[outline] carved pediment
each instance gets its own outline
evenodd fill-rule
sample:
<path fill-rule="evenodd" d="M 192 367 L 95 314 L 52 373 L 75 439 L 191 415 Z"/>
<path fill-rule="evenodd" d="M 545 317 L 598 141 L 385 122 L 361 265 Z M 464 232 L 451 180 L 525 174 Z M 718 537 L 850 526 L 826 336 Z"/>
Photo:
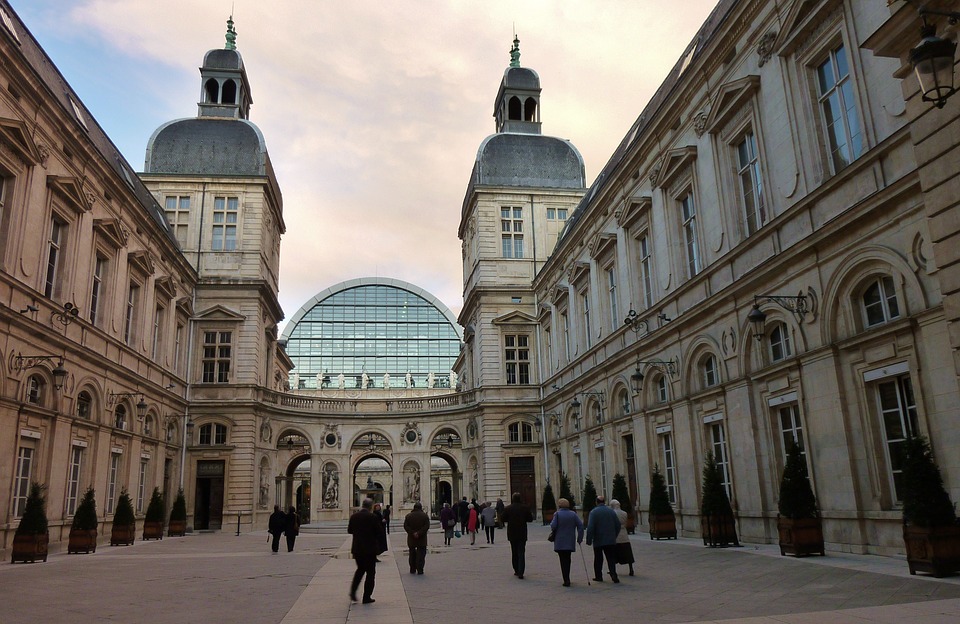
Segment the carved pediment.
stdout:
<path fill-rule="evenodd" d="M 491 322 L 495 325 L 528 325 L 536 323 L 536 319 L 528 314 L 518 311 L 512 311 L 496 318 Z"/>
<path fill-rule="evenodd" d="M 670 150 L 664 157 L 659 168 L 659 172 L 655 186 L 664 187 L 668 185 L 678 177 L 682 173 L 688 170 L 697 157 L 697 148 L 693 145 Z"/>
<path fill-rule="evenodd" d="M 590 244 L 590 255 L 595 258 L 602 256 L 609 252 L 616 247 L 617 238 L 615 234 L 609 233 L 600 233 L 594 237 Z"/>
<path fill-rule="evenodd" d="M 203 321 L 218 321 L 241 322 L 247 319 L 245 316 L 218 304 L 198 313 L 194 320 Z"/>
<path fill-rule="evenodd" d="M 621 214 L 618 220 L 618 225 L 625 229 L 632 227 L 640 219 L 647 214 L 652 206 L 652 198 L 648 196 L 643 196 L 629 200 L 627 206 Z"/>
<path fill-rule="evenodd" d="M 589 276 L 590 270 L 590 265 L 588 262 L 578 261 L 571 266 L 568 277 L 571 284 L 576 284 Z"/>
<path fill-rule="evenodd" d="M 127 257 L 128 264 L 145 276 L 153 275 L 154 271 L 154 263 L 148 252 L 144 250 L 130 252 Z"/>
<path fill-rule="evenodd" d="M 100 238 L 116 249 L 126 246 L 128 241 L 129 233 L 118 219 L 110 218 L 105 219 L 95 219 L 93 223 L 94 230 Z"/>
<path fill-rule="evenodd" d="M 542 303 L 538 304 L 537 316 L 537 320 L 541 323 L 545 321 L 550 317 L 552 313 L 552 309 L 549 305 Z"/>
<path fill-rule="evenodd" d="M 828 22 L 826 18 L 832 11 L 842 4 L 841 0 L 806 0 L 793 3 L 786 15 L 779 33 L 773 47 L 779 55 L 784 56 L 792 52 L 809 36 Z"/>
<path fill-rule="evenodd" d="M 176 280 L 170 276 L 160 276 L 155 281 L 155 286 L 158 291 L 163 294 L 166 298 L 171 299 L 176 296 Z"/>
<path fill-rule="evenodd" d="M 76 177 L 47 175 L 47 184 L 54 192 L 58 196 L 72 208 L 79 212 L 84 212 L 88 211 L 92 208 L 92 204 L 84 192 L 81 182 Z"/>
<path fill-rule="evenodd" d="M 176 304 L 177 309 L 178 313 L 182 313 L 189 317 L 193 317 L 193 309 L 192 298 L 184 296 L 177 299 Z"/>
<path fill-rule="evenodd" d="M 555 306 L 565 301 L 569 295 L 568 285 L 564 283 L 560 283 L 555 285 L 552 290 L 552 300 Z"/>
<path fill-rule="evenodd" d="M 760 77 L 756 75 L 750 75 L 721 86 L 715 97 L 706 121 L 706 130 L 711 133 L 716 133 L 723 124 L 741 110 L 760 88 Z"/>
<path fill-rule="evenodd" d="M 33 140 L 29 131 L 25 123 L 16 119 L 0 118 L 0 136 L 28 163 L 32 165 L 36 165 L 44 160 L 40 149 Z"/>

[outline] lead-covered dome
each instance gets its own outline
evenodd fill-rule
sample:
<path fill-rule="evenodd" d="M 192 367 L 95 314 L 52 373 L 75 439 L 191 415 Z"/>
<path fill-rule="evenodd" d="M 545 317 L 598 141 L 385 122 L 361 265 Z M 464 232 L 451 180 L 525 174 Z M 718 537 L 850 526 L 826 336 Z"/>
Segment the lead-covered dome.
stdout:
<path fill-rule="evenodd" d="M 563 139 L 542 135 L 499 133 L 487 137 L 479 148 L 471 182 L 476 185 L 514 186 L 556 188 L 583 188 L 585 184 L 585 171 L 582 156 L 572 143 Z"/>
<path fill-rule="evenodd" d="M 145 164 L 145 173 L 164 174 L 230 175 L 251 176 L 267 176 L 268 166 L 267 151 L 263 135 L 256 125 L 245 119 L 199 117 L 168 122 L 156 130 L 148 143 Z"/>

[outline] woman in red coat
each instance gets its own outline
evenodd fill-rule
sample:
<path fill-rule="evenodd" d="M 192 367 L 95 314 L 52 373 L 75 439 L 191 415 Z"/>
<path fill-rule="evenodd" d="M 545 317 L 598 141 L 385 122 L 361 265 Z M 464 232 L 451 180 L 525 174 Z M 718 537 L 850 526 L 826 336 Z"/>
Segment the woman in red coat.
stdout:
<path fill-rule="evenodd" d="M 467 529 L 470 534 L 472 546 L 475 542 L 478 526 L 478 512 L 473 504 L 468 504 L 469 516 L 467 524 Z"/>

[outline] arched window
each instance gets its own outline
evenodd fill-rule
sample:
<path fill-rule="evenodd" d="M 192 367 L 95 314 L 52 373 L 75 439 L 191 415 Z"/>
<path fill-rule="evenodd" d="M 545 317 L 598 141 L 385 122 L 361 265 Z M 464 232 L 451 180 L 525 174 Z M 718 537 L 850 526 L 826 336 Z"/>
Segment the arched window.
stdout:
<path fill-rule="evenodd" d="M 521 120 L 522 109 L 522 105 L 520 99 L 515 96 L 509 100 L 508 107 L 508 120 Z"/>
<path fill-rule="evenodd" d="M 126 429 L 127 415 L 126 409 L 124 405 L 118 405 L 115 410 L 114 415 L 114 424 L 115 428 L 123 430 Z"/>
<path fill-rule="evenodd" d="M 153 437 L 154 433 L 155 433 L 154 420 L 152 416 L 148 416 L 144 419 L 143 426 L 143 435 L 146 437 Z"/>
<path fill-rule="evenodd" d="M 524 103 L 524 120 L 530 122 L 536 121 L 536 111 L 537 103 L 534 98 L 531 97 L 526 99 Z"/>
<path fill-rule="evenodd" d="M 668 399 L 668 388 L 665 376 L 661 375 L 657 377 L 655 384 L 655 398 L 658 403 L 665 403 Z"/>
<path fill-rule="evenodd" d="M 707 354 L 701 361 L 701 369 L 704 388 L 708 388 L 718 385 L 720 380 L 718 364 L 716 358 L 713 354 Z"/>
<path fill-rule="evenodd" d="M 237 104 L 237 90 L 236 83 L 232 80 L 227 80 L 222 84 L 221 103 L 226 104 Z"/>
<path fill-rule="evenodd" d="M 508 429 L 509 437 L 509 441 L 512 443 L 533 443 L 533 428 L 531 424 L 524 422 L 516 422 L 509 425 Z"/>
<path fill-rule="evenodd" d="M 870 328 L 887 322 L 900 317 L 899 307 L 894 282 L 891 276 L 883 276 L 876 279 L 866 287 L 861 298 L 862 310 L 865 326 Z"/>
<path fill-rule="evenodd" d="M 176 438 L 177 429 L 175 424 L 171 423 L 166 427 L 166 432 L 165 441 L 168 443 L 173 443 Z"/>
<path fill-rule="evenodd" d="M 772 362 L 778 362 L 792 355 L 792 347 L 790 341 L 789 327 L 783 322 L 776 322 L 769 334 L 770 357 Z"/>
<path fill-rule="evenodd" d="M 632 410 L 631 402 L 629 393 L 625 390 L 621 390 L 618 395 L 618 403 L 620 407 L 622 415 L 629 415 Z"/>
<path fill-rule="evenodd" d="M 26 398 L 27 402 L 36 405 L 42 405 L 44 398 L 46 383 L 43 377 L 39 375 L 32 375 L 27 379 Z"/>
<path fill-rule="evenodd" d="M 92 398 L 88 391 L 82 391 L 78 393 L 76 404 L 76 417 L 87 420 L 91 419 L 92 405 Z"/>
<path fill-rule="evenodd" d="M 204 88 L 206 95 L 206 101 L 209 103 L 219 103 L 219 95 L 220 89 L 219 84 L 216 79 L 210 78 L 205 82 Z"/>
<path fill-rule="evenodd" d="M 226 426 L 221 424 L 204 424 L 199 429 L 199 445 L 222 445 L 226 444 L 227 430 Z"/>

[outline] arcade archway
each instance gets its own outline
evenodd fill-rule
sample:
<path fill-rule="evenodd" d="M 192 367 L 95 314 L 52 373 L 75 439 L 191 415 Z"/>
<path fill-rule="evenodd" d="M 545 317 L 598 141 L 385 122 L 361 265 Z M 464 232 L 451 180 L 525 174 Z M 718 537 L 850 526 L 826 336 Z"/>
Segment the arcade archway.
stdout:
<path fill-rule="evenodd" d="M 308 438 L 297 432 L 284 432 L 278 439 L 277 447 L 281 458 L 281 465 L 286 467 L 283 474 L 277 477 L 277 503 L 285 511 L 294 506 L 301 518 L 301 524 L 306 524 L 310 522 L 312 489 L 311 474 L 311 450 Z"/>
<path fill-rule="evenodd" d="M 386 437 L 379 433 L 371 432 L 358 437 L 351 448 L 351 453 L 356 459 L 353 469 L 351 482 L 352 486 L 351 506 L 355 508 L 360 506 L 363 499 L 368 497 L 379 503 L 393 506 L 393 469 L 391 461 L 391 445 Z"/>
<path fill-rule="evenodd" d="M 461 475 L 454 454 L 461 448 L 461 440 L 459 435 L 454 429 L 444 428 L 435 434 L 431 443 L 430 472 L 430 510 L 433 518 L 439 518 L 439 513 L 445 503 L 452 504 L 460 498 L 460 487 Z"/>

